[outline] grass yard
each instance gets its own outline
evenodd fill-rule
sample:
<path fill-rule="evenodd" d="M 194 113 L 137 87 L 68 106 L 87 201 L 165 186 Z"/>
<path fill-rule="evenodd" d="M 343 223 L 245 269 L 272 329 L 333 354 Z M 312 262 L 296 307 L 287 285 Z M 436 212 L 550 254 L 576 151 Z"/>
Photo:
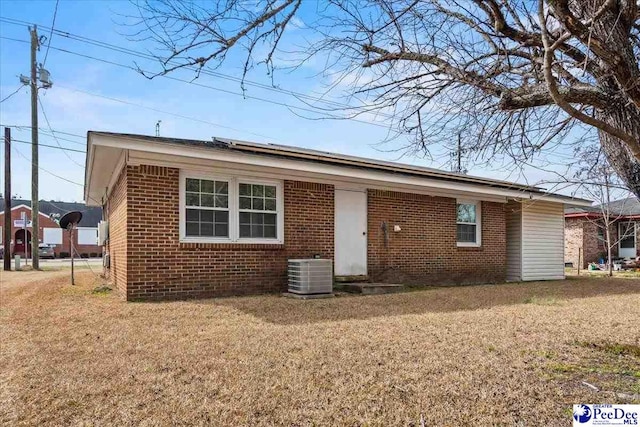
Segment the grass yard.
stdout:
<path fill-rule="evenodd" d="M 572 403 L 640 403 L 640 279 L 621 278 L 584 278 L 553 282 L 430 289 L 400 294 L 304 301 L 282 298 L 276 295 L 165 303 L 125 303 L 109 292 L 92 292 L 103 283 L 88 271 L 79 272 L 76 288 L 68 285 L 68 271 L 1 273 L 0 423 L 4 425 L 245 425 L 249 426 L 366 425 L 452 425 L 570 425 Z"/>

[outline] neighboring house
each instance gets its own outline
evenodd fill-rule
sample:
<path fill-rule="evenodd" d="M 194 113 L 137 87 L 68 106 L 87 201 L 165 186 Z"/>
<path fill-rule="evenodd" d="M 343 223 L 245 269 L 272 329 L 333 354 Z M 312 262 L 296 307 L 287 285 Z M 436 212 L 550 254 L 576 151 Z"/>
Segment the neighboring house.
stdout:
<path fill-rule="evenodd" d="M 109 231 L 106 247 L 109 255 L 109 273 L 118 290 L 128 299 L 163 299 L 235 295 L 287 290 L 287 259 L 319 257 L 333 259 L 335 275 L 395 283 L 434 284 L 457 284 L 564 278 L 563 214 L 566 202 L 589 206 L 588 201 L 547 193 L 539 188 L 419 167 L 291 147 L 226 140 L 201 141 L 89 131 L 88 135 L 85 198 L 90 205 L 104 205 Z"/>
<path fill-rule="evenodd" d="M 615 219 L 610 230 L 612 242 L 617 242 L 612 249 L 613 258 L 635 258 L 640 256 L 640 231 L 637 224 L 640 223 L 640 201 L 633 197 L 612 202 L 608 205 L 608 209 L 601 206 L 585 207 L 566 207 L 565 212 L 565 262 L 570 263 L 575 267 L 586 268 L 589 263 L 607 259 L 607 251 L 605 237 L 605 227 L 603 223 L 603 212 L 608 212 L 611 219 Z"/>
<path fill-rule="evenodd" d="M 39 242 L 51 245 L 57 257 L 70 254 L 70 247 L 69 234 L 60 228 L 53 218 L 59 218 L 67 212 L 76 211 L 82 211 L 83 217 L 78 228 L 74 233 L 74 243 L 78 254 L 85 256 L 102 256 L 102 247 L 97 244 L 97 226 L 102 217 L 102 209 L 98 207 L 89 207 L 81 203 L 57 202 L 40 200 L 39 205 L 40 218 L 39 223 Z M 31 200 L 11 199 L 11 255 L 20 254 L 23 258 L 26 250 L 31 257 L 32 216 Z M 0 236 L 5 236 L 1 233 L 4 226 L 4 212 L 0 212 Z M 23 214 L 27 217 L 26 230 L 22 218 Z M 0 197 L 0 206 L 4 206 L 4 199 Z"/>

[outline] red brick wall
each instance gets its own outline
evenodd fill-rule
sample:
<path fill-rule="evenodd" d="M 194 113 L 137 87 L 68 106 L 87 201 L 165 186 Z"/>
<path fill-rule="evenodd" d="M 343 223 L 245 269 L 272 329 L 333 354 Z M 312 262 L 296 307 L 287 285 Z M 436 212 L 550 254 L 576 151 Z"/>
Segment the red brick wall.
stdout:
<path fill-rule="evenodd" d="M 31 220 L 32 216 L 30 208 L 23 207 L 19 207 L 11 211 L 11 239 L 15 242 L 15 233 L 20 229 L 13 226 L 15 220 L 20 220 L 21 218 L 22 212 L 25 212 L 27 219 Z M 76 244 L 76 249 L 77 253 L 82 255 L 85 254 L 89 255 L 92 253 L 98 255 L 102 254 L 102 247 L 97 245 L 77 245 L 77 232 L 74 231 L 74 236 Z M 62 244 L 54 245 L 54 252 L 58 258 L 63 252 L 69 254 L 70 252 L 69 232 L 63 230 L 62 239 Z M 44 228 L 59 228 L 59 225 L 44 215 L 39 215 L 39 239 L 41 243 L 43 239 Z M 0 227 L 4 227 L 4 214 L 3 211 L 0 215 Z M 32 228 L 28 228 L 28 232 L 32 232 Z M 25 257 L 21 250 L 20 256 Z M 12 254 L 14 251 L 13 244 L 12 246 Z"/>
<path fill-rule="evenodd" d="M 143 165 L 138 167 L 128 166 L 126 170 L 127 205 L 126 216 L 126 228 L 128 236 L 126 251 L 126 299 L 169 299 L 250 294 L 286 290 L 287 278 L 287 258 L 309 257 L 319 253 L 322 257 L 333 258 L 333 186 L 289 181 L 284 182 L 285 229 L 283 245 L 184 243 L 179 243 L 179 169 Z"/>
<path fill-rule="evenodd" d="M 127 286 L 127 178 L 127 170 L 123 169 L 115 185 L 110 194 L 106 208 L 108 213 L 106 213 L 109 223 L 109 231 L 108 250 L 110 258 L 110 268 L 107 269 L 109 276 L 120 293 L 126 294 Z"/>
<path fill-rule="evenodd" d="M 598 239 L 598 232 L 599 226 L 592 220 L 583 220 L 583 259 L 586 264 L 593 262 L 598 262 L 602 257 L 607 258 L 604 254 L 606 251 L 606 244 Z M 614 248 L 614 256 L 617 252 Z"/>
<path fill-rule="evenodd" d="M 179 243 L 179 169 L 141 165 L 126 167 L 111 195 L 109 202 L 111 273 L 117 287 L 128 300 L 175 299 L 263 293 L 286 290 L 287 259 L 312 257 L 317 254 L 324 258 L 334 258 L 334 187 L 330 185 L 286 180 L 284 184 L 284 244 L 245 244 Z M 457 248 L 456 243 L 456 199 L 370 190 L 368 194 L 368 261 L 369 273 L 375 281 L 427 284 L 468 283 L 504 281 L 506 273 L 506 255 L 505 218 L 502 204 L 482 202 L 482 248 Z M 389 232 L 389 242 L 386 246 L 380 225 L 386 221 Z M 392 225 L 401 225 L 402 231 L 394 234 Z"/>
<path fill-rule="evenodd" d="M 584 226 L 582 218 L 565 218 L 565 263 L 572 263 L 575 269 L 580 264 L 580 268 L 585 268 L 586 264 L 583 251 L 584 247 Z"/>
<path fill-rule="evenodd" d="M 597 224 L 596 219 L 589 219 L 582 217 L 565 218 L 565 261 L 573 263 L 575 268 L 578 264 L 578 248 L 582 248 L 582 257 L 581 268 L 587 268 L 588 264 L 594 262 L 598 263 L 602 259 L 607 259 L 607 251 L 606 242 L 598 238 L 598 231 L 603 227 Z M 618 238 L 618 223 L 614 222 L 611 226 L 610 232 L 611 242 L 617 242 Z M 612 248 L 612 257 L 617 258 L 619 245 L 615 243 Z M 636 248 L 640 248 L 640 232 L 635 237 L 639 240 L 636 244 Z"/>
<path fill-rule="evenodd" d="M 456 247 L 456 199 L 388 191 L 368 190 L 368 271 L 373 281 L 426 285 L 498 282 L 506 280 L 506 237 L 504 208 L 502 203 L 482 202 L 482 246 L 478 248 Z M 388 240 L 386 244 L 382 225 L 386 223 Z M 401 232 L 393 232 L 393 225 L 401 226 Z"/>

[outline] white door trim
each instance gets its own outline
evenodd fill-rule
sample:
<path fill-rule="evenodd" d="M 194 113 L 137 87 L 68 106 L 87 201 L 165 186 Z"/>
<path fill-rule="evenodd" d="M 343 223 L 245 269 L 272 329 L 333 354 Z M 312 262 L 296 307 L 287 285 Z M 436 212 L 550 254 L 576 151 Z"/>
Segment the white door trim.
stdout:
<path fill-rule="evenodd" d="M 626 257 L 635 258 L 637 255 L 637 222 L 618 222 L 618 257 Z M 620 227 L 627 224 L 632 224 L 633 228 L 633 244 L 634 244 L 633 248 L 622 248 L 622 240 L 624 240 L 619 237 L 623 234 Z"/>

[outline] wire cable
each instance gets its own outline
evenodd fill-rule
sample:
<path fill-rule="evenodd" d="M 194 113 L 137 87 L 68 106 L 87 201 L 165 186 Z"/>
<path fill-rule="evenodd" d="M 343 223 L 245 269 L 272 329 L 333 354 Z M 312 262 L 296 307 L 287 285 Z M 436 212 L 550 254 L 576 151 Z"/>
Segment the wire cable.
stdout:
<path fill-rule="evenodd" d="M 8 124 L 0 123 L 0 127 L 10 127 L 20 129 L 22 128 L 27 129 L 33 128 L 29 125 L 24 125 Z M 63 135 L 73 136 L 82 139 L 86 139 L 86 135 L 81 135 L 62 131 L 58 130 L 54 130 L 55 133 Z M 42 128 L 38 128 L 39 131 L 45 131 L 48 129 Z M 75 141 L 68 141 L 80 144 L 85 144 Z"/>
<path fill-rule="evenodd" d="M 299 100 L 304 100 L 316 102 L 346 110 L 356 110 L 364 107 L 355 106 L 302 93 L 287 89 L 253 81 L 238 77 L 229 75 L 209 69 L 192 66 L 184 69 L 222 79 L 233 81 L 237 83 L 287 95 L 296 97 Z M 103 48 L 133 56 L 143 59 L 157 61 L 162 59 L 151 54 L 111 44 L 98 40 L 60 30 L 55 30 L 55 33 L 62 37 Z M 13 25 L 28 26 L 33 24 L 28 22 L 12 18 L 0 17 L 0 20 Z M 377 115 L 390 119 L 394 118 L 393 114 L 377 112 Z M 169 61 L 166 65 L 179 65 L 178 61 Z"/>
<path fill-rule="evenodd" d="M 0 99 L 0 103 L 1 103 L 7 100 L 13 96 L 14 95 L 18 93 L 25 85 L 22 85 L 19 87 L 13 92 L 1 100 Z"/>
<path fill-rule="evenodd" d="M 61 176 L 46 169 L 38 165 L 39 169 L 48 174 L 61 180 L 84 188 L 84 184 L 73 181 Z M 13 150 L 29 163 L 31 163 L 31 160 L 19 150 L 18 150 L 16 146 L 12 145 Z M 103 203 L 89 196 L 91 200 L 101 206 L 103 205 Z M 23 140 L 19 142 L 24 142 Z"/>
<path fill-rule="evenodd" d="M 91 266 L 90 263 L 87 258 L 83 258 L 77 249 L 75 245 L 72 245 L 73 249 L 73 250 L 77 256 L 77 259 L 80 260 L 84 261 L 89 269 L 95 276 L 100 277 L 101 277 L 101 275 L 95 272 Z M 76 226 L 75 231 L 76 241 L 78 241 L 78 229 Z M 71 235 L 70 238 L 74 238 Z"/>
<path fill-rule="evenodd" d="M 73 181 L 61 176 L 54 173 L 40 166 L 37 167 L 44 172 L 45 172 L 52 176 L 69 183 L 83 187 L 84 187 L 84 184 L 83 184 Z M 26 160 L 26 161 L 30 162 L 32 161 L 19 150 L 18 151 L 17 147 L 13 146 L 13 148 L 20 156 Z"/>
<path fill-rule="evenodd" d="M 66 147 L 55 146 L 51 145 L 44 144 L 38 143 L 39 147 L 43 147 L 55 149 L 68 151 L 86 154 L 86 151 L 78 150 Z M 26 141 L 13 138 L 12 137 L 11 142 L 15 142 L 27 144 L 31 145 L 34 144 L 30 141 Z M 80 166 L 84 167 L 84 164 Z"/>
<path fill-rule="evenodd" d="M 45 119 L 47 125 L 52 134 L 53 138 L 58 146 L 63 150 L 63 152 L 68 159 L 75 164 L 83 168 L 84 170 L 85 165 L 78 162 L 71 157 L 60 143 L 52 128 L 48 118 L 46 114 L 44 106 L 40 97 L 38 96 L 37 98 L 40 105 L 43 116 Z"/>
<path fill-rule="evenodd" d="M 210 89 L 225 93 L 272 104 L 285 107 L 289 109 L 319 114 L 329 115 L 330 116 L 317 118 L 315 120 L 323 120 L 327 119 L 340 120 L 347 120 L 364 124 L 376 126 L 389 130 L 390 125 L 360 119 L 350 116 L 340 116 L 330 115 L 328 110 L 325 108 L 314 107 L 309 104 L 305 103 L 308 107 L 304 107 L 261 97 L 246 94 L 203 84 L 195 82 L 194 79 L 182 79 L 161 73 L 158 77 L 169 79 Z M 65 53 L 74 55 L 129 69 L 139 74 L 154 75 L 151 71 L 99 58 L 94 57 L 65 49 L 50 46 L 51 48 Z M 135 53 L 128 53 L 125 49 L 113 47 L 113 50 L 135 56 L 146 60 L 158 58 L 134 51 Z M 308 97 L 308 96 L 257 83 L 263 89 L 273 89 L 278 92 L 290 95 L 294 93 L 297 98 Z M 363 111 L 392 120 L 393 115 L 379 112 Z M 353 111 L 356 107 L 349 106 L 345 104 L 340 104 L 335 107 Z M 2 36 L 0 39 L 12 40 L 17 42 L 28 43 L 26 41 Z M 203 69 L 200 74 L 205 74 L 214 75 L 220 77 L 213 72 L 210 73 Z M 320 98 L 314 98 L 320 102 L 336 103 L 333 101 L 327 101 Z M 237 79 L 238 83 L 242 81 L 241 79 L 223 75 L 229 79 Z M 69 33 L 66 33 L 67 38 Z M 194 69 L 191 71 L 198 71 Z"/>
<path fill-rule="evenodd" d="M 47 41 L 47 50 L 46 50 L 44 59 L 42 65 L 43 68 L 46 63 L 49 51 L 49 48 L 54 30 L 57 14 L 59 2 L 59 0 L 56 0 L 52 23 L 50 31 L 49 39 Z"/>

